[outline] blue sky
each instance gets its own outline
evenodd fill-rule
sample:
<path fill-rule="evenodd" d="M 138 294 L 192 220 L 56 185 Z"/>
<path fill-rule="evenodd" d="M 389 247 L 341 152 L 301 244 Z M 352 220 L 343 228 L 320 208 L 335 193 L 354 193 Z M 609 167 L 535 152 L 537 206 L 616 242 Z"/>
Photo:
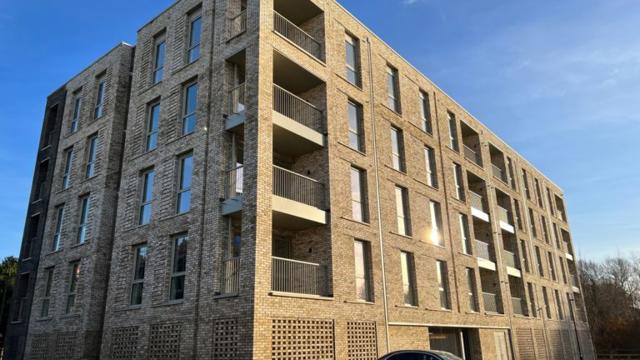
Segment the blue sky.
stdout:
<path fill-rule="evenodd" d="M 640 250 L 640 126 L 640 44 L 637 40 L 640 21 L 640 3 L 636 0 L 525 0 L 515 1 L 493 0 L 343 0 L 342 4 L 449 94 L 487 125 L 565 190 L 574 240 L 581 257 L 595 259 Z M 0 138 L 0 167 L 4 173 L 0 180 L 0 257 L 18 253 L 46 96 L 120 41 L 135 43 L 136 30 L 169 5 L 172 0 L 113 0 L 106 2 L 71 0 L 57 2 L 38 0 L 28 2 L 0 0 Z"/>

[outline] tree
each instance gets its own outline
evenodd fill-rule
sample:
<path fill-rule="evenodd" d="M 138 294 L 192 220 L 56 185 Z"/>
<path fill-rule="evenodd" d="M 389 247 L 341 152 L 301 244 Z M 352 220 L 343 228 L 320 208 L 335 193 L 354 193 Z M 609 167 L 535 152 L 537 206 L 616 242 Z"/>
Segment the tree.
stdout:
<path fill-rule="evenodd" d="M 18 259 L 14 257 L 6 257 L 0 264 L 0 347 L 2 347 L 4 342 L 5 334 L 9 316 L 10 300 L 12 296 L 18 269 Z"/>

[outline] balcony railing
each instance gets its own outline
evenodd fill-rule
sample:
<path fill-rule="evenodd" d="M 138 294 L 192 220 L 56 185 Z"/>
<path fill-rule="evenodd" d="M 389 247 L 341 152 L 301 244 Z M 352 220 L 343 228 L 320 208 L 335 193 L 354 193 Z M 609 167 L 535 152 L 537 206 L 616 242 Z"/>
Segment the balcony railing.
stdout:
<path fill-rule="evenodd" d="M 227 260 L 223 262 L 222 276 L 221 291 L 224 294 L 237 294 L 239 291 L 239 286 L 240 280 L 239 276 L 240 272 L 239 273 L 240 258 L 236 257 Z"/>
<path fill-rule="evenodd" d="M 227 171 L 226 176 L 225 193 L 226 199 L 231 199 L 239 196 L 243 194 L 243 165 L 234 168 Z"/>
<path fill-rule="evenodd" d="M 472 191 L 469 191 L 469 194 L 471 207 L 475 208 L 482 211 L 482 212 L 486 212 L 484 207 L 483 198 L 482 196 Z"/>
<path fill-rule="evenodd" d="M 512 297 L 512 305 L 514 314 L 522 315 L 526 315 L 526 310 L 527 308 L 526 303 L 523 299 L 515 297 Z"/>
<path fill-rule="evenodd" d="M 569 276 L 570 280 L 570 284 L 575 287 L 578 287 L 579 289 L 579 284 L 578 277 L 575 275 L 571 275 Z"/>
<path fill-rule="evenodd" d="M 272 257 L 272 291 L 293 293 L 323 296 L 327 295 L 326 286 L 326 274 L 325 267 L 318 264 L 277 257 Z"/>
<path fill-rule="evenodd" d="M 466 145 L 463 146 L 464 150 L 464 154 L 467 159 L 477 164 L 477 165 L 481 165 L 481 159 L 480 154 L 470 147 Z"/>
<path fill-rule="evenodd" d="M 325 190 L 323 184 L 313 179 L 274 165 L 273 172 L 273 194 L 285 198 L 318 208 L 325 209 Z"/>
<path fill-rule="evenodd" d="M 273 105 L 275 111 L 299 123 L 319 132 L 323 132 L 323 112 L 312 104 L 279 86 L 274 84 Z"/>
<path fill-rule="evenodd" d="M 511 223 L 508 210 L 500 206 L 498 206 L 498 210 L 499 220 L 505 223 L 510 224 L 512 224 Z"/>
<path fill-rule="evenodd" d="M 321 43 L 314 38 L 295 24 L 277 12 L 274 11 L 274 30 L 282 35 L 315 57 L 319 59 L 321 58 Z"/>
<path fill-rule="evenodd" d="M 490 245 L 487 243 L 479 240 L 475 240 L 475 245 L 477 257 L 491 261 L 490 250 Z"/>
<path fill-rule="evenodd" d="M 503 252 L 503 257 L 505 265 L 510 267 L 513 268 L 519 269 L 516 255 L 512 252 L 505 250 Z"/>
<path fill-rule="evenodd" d="M 492 293 L 483 292 L 484 308 L 486 312 L 497 313 L 499 312 L 497 295 Z"/>
<path fill-rule="evenodd" d="M 503 181 L 503 182 L 507 182 L 507 180 L 505 172 L 502 168 L 499 167 L 494 164 L 492 164 L 492 172 L 494 176 L 495 177 Z"/>
<path fill-rule="evenodd" d="M 247 27 L 247 17 L 246 10 L 245 10 L 234 16 L 227 19 L 227 39 L 231 39 L 245 32 Z"/>
<path fill-rule="evenodd" d="M 245 83 L 238 85 L 229 92 L 228 105 L 228 114 L 236 114 L 240 113 L 246 109 L 245 103 Z"/>

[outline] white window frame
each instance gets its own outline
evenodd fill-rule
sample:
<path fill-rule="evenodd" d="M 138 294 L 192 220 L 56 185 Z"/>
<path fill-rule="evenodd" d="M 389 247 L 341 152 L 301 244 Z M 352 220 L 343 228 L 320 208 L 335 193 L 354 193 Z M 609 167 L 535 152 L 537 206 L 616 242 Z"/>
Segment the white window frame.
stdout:
<path fill-rule="evenodd" d="M 80 197 L 80 216 L 79 220 L 77 240 L 77 244 L 82 244 L 86 243 L 87 239 L 87 234 L 89 218 L 89 214 L 91 205 L 91 199 L 89 194 Z"/>
<path fill-rule="evenodd" d="M 61 204 L 56 207 L 56 222 L 53 239 L 51 246 L 51 251 L 56 252 L 60 250 L 60 246 L 62 238 L 62 233 L 64 226 L 65 204 Z"/>
<path fill-rule="evenodd" d="M 200 49 L 202 37 L 202 18 L 201 14 L 202 10 L 200 6 L 189 14 L 188 39 L 187 59 L 187 63 L 190 64 L 196 61 L 200 58 L 201 54 L 201 49 Z M 198 25 L 198 30 L 196 33 L 196 22 Z"/>
<path fill-rule="evenodd" d="M 431 240 L 434 245 L 441 247 L 445 247 L 445 240 L 443 234 L 441 206 L 440 203 L 430 200 L 429 203 L 429 208 L 431 223 Z"/>
<path fill-rule="evenodd" d="M 363 240 L 356 239 L 354 242 L 354 253 L 356 297 L 359 301 L 372 302 L 374 301 L 372 281 L 371 262 L 371 252 L 369 243 Z"/>
<path fill-rule="evenodd" d="M 152 219 L 153 213 L 153 209 L 152 205 L 153 201 L 153 194 L 155 182 L 155 170 L 152 168 L 143 172 L 141 176 L 141 184 L 140 203 L 138 217 L 138 225 L 145 225 L 150 223 Z M 148 219 L 149 220 L 145 221 L 146 215 L 148 212 Z"/>
<path fill-rule="evenodd" d="M 192 81 L 184 85 L 183 96 L 183 105 L 181 130 L 181 134 L 184 136 L 190 134 L 194 132 L 197 126 L 198 119 L 197 118 L 198 96 L 199 92 L 199 85 L 197 81 Z M 195 88 L 194 97 L 195 95 L 195 105 L 193 109 L 189 109 L 189 90 Z M 192 128 L 189 128 L 189 121 L 193 120 Z"/>
<path fill-rule="evenodd" d="M 89 137 L 87 141 L 87 159 L 85 172 L 85 176 L 87 179 L 96 176 L 96 171 L 97 151 L 98 143 L 99 137 L 98 139 L 98 134 L 94 134 Z"/>
<path fill-rule="evenodd" d="M 73 164 L 74 157 L 73 146 L 64 151 L 65 157 L 65 163 L 63 172 L 62 185 L 63 190 L 66 190 L 70 188 L 72 183 L 71 178 L 71 172 Z"/>
<path fill-rule="evenodd" d="M 396 211 L 397 223 L 397 230 L 399 234 L 406 236 L 411 236 L 411 226 L 409 205 L 408 192 L 406 188 L 399 186 L 395 186 Z"/>
<path fill-rule="evenodd" d="M 145 151 L 148 152 L 156 149 L 158 145 L 158 141 L 159 129 L 161 114 L 161 104 L 159 100 L 150 104 L 148 108 L 147 121 L 146 128 L 145 147 Z"/>
<path fill-rule="evenodd" d="M 368 217 L 366 191 L 366 172 L 363 170 L 356 167 L 352 166 L 350 170 L 351 180 L 351 193 L 352 215 L 353 220 L 366 223 L 369 221 Z M 354 193 L 354 186 L 357 186 L 358 193 Z"/>
<path fill-rule="evenodd" d="M 152 75 L 152 83 L 156 84 L 162 81 L 164 77 L 164 68 L 166 59 L 166 35 L 165 31 L 164 30 L 154 38 L 153 70 Z"/>
<path fill-rule="evenodd" d="M 401 273 L 402 277 L 403 297 L 404 304 L 407 306 L 412 306 L 417 307 L 418 303 L 416 283 L 415 272 L 415 264 L 413 254 L 405 251 L 401 251 L 400 253 Z"/>
<path fill-rule="evenodd" d="M 148 258 L 148 245 L 145 243 L 134 246 L 133 251 L 134 258 L 132 278 L 130 290 L 130 300 L 129 304 L 132 306 L 138 306 L 142 304 L 144 291 L 144 281 L 145 277 Z M 140 297 L 140 302 L 135 301 L 134 296 L 136 295 L 136 291 L 139 291 Z M 139 271 L 138 271 L 141 266 L 142 263 L 142 272 L 141 276 L 138 276 Z M 145 259 L 141 262 L 143 257 Z"/>
<path fill-rule="evenodd" d="M 188 153 L 183 155 L 178 158 L 178 166 L 179 170 L 178 175 L 178 182 L 177 193 L 176 210 L 178 214 L 183 214 L 189 212 L 191 207 L 191 193 L 193 170 L 193 153 Z M 187 159 L 191 161 L 191 168 L 192 172 L 189 177 L 189 184 L 186 184 L 185 179 L 187 174 L 185 173 L 186 169 L 186 163 Z M 183 197 L 186 194 L 189 198 L 189 208 L 181 212 L 182 205 L 184 200 Z"/>
<path fill-rule="evenodd" d="M 440 308 L 444 310 L 451 310 L 451 303 L 449 293 L 448 275 L 448 271 L 446 262 L 440 260 L 436 260 L 436 271 L 440 304 Z"/>

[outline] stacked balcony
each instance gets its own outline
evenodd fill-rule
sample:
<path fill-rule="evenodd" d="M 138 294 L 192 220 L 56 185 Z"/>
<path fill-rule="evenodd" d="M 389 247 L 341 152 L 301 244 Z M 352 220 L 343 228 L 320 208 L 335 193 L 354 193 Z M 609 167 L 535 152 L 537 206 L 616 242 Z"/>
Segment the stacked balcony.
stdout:
<path fill-rule="evenodd" d="M 273 24 L 275 33 L 279 35 L 313 57 L 319 60 L 323 60 L 324 56 L 324 12 L 309 0 L 274 0 L 274 19 Z"/>
<path fill-rule="evenodd" d="M 227 10 L 226 35 L 227 40 L 230 40 L 246 32 L 247 28 L 247 5 L 246 0 L 229 0 Z"/>
<path fill-rule="evenodd" d="M 510 233 L 513 234 L 515 233 L 514 223 L 514 216 L 512 210 L 511 198 L 507 195 L 499 190 L 496 190 L 496 197 L 498 205 L 497 208 L 497 212 L 499 223 L 501 229 Z"/>
<path fill-rule="evenodd" d="M 481 286 L 484 305 L 484 310 L 486 313 L 499 314 L 504 314 L 504 310 L 501 293 L 499 276 L 497 272 L 487 270 L 481 268 L 480 271 Z"/>
<path fill-rule="evenodd" d="M 507 174 L 504 154 L 500 150 L 494 146 L 490 144 L 489 146 L 491 161 L 491 170 L 494 178 L 496 178 L 506 184 L 508 184 L 508 178 Z"/>
<path fill-rule="evenodd" d="M 472 215 L 476 218 L 483 220 L 481 221 L 489 222 L 489 210 L 488 202 L 486 194 L 486 184 L 481 178 L 469 172 L 467 174 L 467 181 L 469 189 L 469 197 Z"/>
<path fill-rule="evenodd" d="M 513 314 L 523 316 L 528 316 L 529 312 L 527 303 L 524 284 L 522 280 L 518 278 L 509 277 L 509 289 L 511 298 L 511 302 Z"/>
<path fill-rule="evenodd" d="M 466 159 L 481 167 L 483 166 L 482 157 L 481 144 L 479 134 L 474 130 L 463 122 L 461 122 L 461 130 L 463 142 L 464 155 Z"/>
<path fill-rule="evenodd" d="M 502 259 L 505 266 L 506 266 L 507 274 L 514 277 L 521 278 L 522 276 L 521 271 L 522 267 L 520 261 L 518 251 L 518 243 L 517 239 L 514 235 L 507 232 L 503 230 L 502 233 L 503 244 L 504 248 L 502 254 Z"/>
<path fill-rule="evenodd" d="M 484 269 L 495 271 L 497 270 L 496 265 L 495 249 L 493 243 L 492 232 L 490 224 L 474 218 L 473 221 L 473 226 L 475 238 L 475 252 L 478 262 L 478 266 Z"/>
<path fill-rule="evenodd" d="M 244 50 L 227 59 L 225 63 L 225 87 L 226 91 L 225 108 L 225 129 L 231 131 L 241 131 L 243 125 L 246 120 L 246 95 L 245 76 L 246 56 Z"/>

